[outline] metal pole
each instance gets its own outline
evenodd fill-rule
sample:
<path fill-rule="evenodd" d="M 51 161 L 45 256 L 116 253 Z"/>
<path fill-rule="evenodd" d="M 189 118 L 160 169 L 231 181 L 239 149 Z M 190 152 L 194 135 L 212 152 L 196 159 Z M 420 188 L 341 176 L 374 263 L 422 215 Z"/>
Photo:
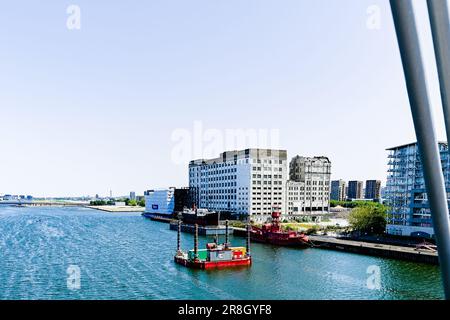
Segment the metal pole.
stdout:
<path fill-rule="evenodd" d="M 198 258 L 198 224 L 195 224 L 195 228 L 194 243 L 194 259 L 197 260 Z"/>
<path fill-rule="evenodd" d="M 249 221 L 247 224 L 247 239 L 246 246 L 247 256 L 251 256 L 250 249 L 250 240 L 251 226 Z"/>
<path fill-rule="evenodd" d="M 424 173 L 424 177 L 437 244 L 444 288 L 446 299 L 450 299 L 450 235 L 448 206 L 439 151 L 434 129 L 423 62 L 414 15 L 412 0 L 390 0 L 391 7 L 400 50 L 413 120 L 417 138 L 420 155 Z"/>
<path fill-rule="evenodd" d="M 225 234 L 226 232 L 225 239 L 225 245 L 228 246 L 229 239 L 228 236 L 229 226 L 229 222 L 230 221 L 226 220 L 225 225 Z"/>
<path fill-rule="evenodd" d="M 181 222 L 179 219 L 178 223 L 177 240 L 177 253 L 181 251 Z"/>
<path fill-rule="evenodd" d="M 433 39 L 435 53 L 439 78 L 441 97 L 444 115 L 446 129 L 447 139 L 448 142 L 450 135 L 450 21 L 447 0 L 428 0 L 427 2 Z"/>

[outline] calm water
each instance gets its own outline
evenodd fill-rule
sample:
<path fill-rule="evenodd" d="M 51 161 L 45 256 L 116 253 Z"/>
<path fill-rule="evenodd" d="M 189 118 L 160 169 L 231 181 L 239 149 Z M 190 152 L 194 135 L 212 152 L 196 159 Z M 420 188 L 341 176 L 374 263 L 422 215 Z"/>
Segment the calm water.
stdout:
<path fill-rule="evenodd" d="M 246 269 L 219 271 L 193 271 L 174 264 L 172 259 L 176 246 L 176 232 L 168 231 L 168 225 L 151 221 L 133 213 L 106 213 L 80 208 L 17 208 L 0 206 L 0 299 L 439 299 L 443 298 L 438 267 L 317 249 L 300 250 L 252 244 L 254 264 L 251 268 Z M 67 269 L 69 265 L 78 265 L 81 271 L 81 288 L 75 292 L 67 288 Z M 366 284 L 368 276 L 365 271 L 373 264 L 381 268 L 381 290 L 369 290 Z M 193 247 L 193 235 L 183 234 L 182 244 L 185 249 Z M 233 245 L 245 245 L 245 239 L 233 238 Z M 202 246 L 207 238 L 201 238 Z"/>

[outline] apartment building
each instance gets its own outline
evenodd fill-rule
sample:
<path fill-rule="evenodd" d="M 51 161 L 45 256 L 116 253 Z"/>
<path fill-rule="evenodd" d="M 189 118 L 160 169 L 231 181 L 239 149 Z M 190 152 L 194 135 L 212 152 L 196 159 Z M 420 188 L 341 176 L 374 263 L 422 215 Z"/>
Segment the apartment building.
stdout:
<path fill-rule="evenodd" d="M 343 180 L 335 180 L 331 182 L 331 194 L 330 199 L 332 200 L 341 201 L 345 201 L 346 199 L 346 182 Z"/>
<path fill-rule="evenodd" d="M 323 213 L 329 210 L 330 191 L 331 161 L 326 157 L 311 157 L 295 156 L 290 163 L 290 179 L 287 183 L 286 206 L 286 212 L 289 216 L 293 216 L 308 213 L 318 212 Z"/>
<path fill-rule="evenodd" d="M 368 180 L 366 181 L 365 194 L 365 199 L 370 199 L 377 200 L 381 199 L 381 181 L 379 180 Z"/>
<path fill-rule="evenodd" d="M 388 153 L 389 165 L 385 195 L 387 203 L 389 208 L 387 220 L 387 233 L 395 235 L 430 237 L 434 236 L 430 209 L 427 197 L 420 155 L 417 143 L 412 143 L 387 149 Z M 450 196 L 450 160 L 448 146 L 447 142 L 438 142 L 445 183 L 448 197 Z"/>
<path fill-rule="evenodd" d="M 348 185 L 347 194 L 347 199 L 350 200 L 359 199 L 363 199 L 363 181 L 349 181 Z"/>
<path fill-rule="evenodd" d="M 189 163 L 189 186 L 192 191 L 194 201 L 198 207 L 218 211 L 228 212 L 243 216 L 249 216 L 256 221 L 264 221 L 271 215 L 273 207 L 284 209 L 285 193 L 287 177 L 287 150 L 261 149 L 246 149 L 244 150 L 223 152 L 218 158 L 194 160 Z"/>
<path fill-rule="evenodd" d="M 145 213 L 157 215 L 161 216 L 168 215 L 172 215 L 176 213 L 180 212 L 186 207 L 188 208 L 192 206 L 191 197 L 191 193 L 189 188 L 179 188 L 171 187 L 167 189 L 162 189 L 148 190 L 144 192 L 145 204 Z"/>

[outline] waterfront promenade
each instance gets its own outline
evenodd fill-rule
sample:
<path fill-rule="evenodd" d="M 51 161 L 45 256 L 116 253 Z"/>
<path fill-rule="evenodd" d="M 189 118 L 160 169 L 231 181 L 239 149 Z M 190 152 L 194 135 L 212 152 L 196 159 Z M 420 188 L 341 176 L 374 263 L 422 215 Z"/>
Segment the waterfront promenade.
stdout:
<path fill-rule="evenodd" d="M 7 206 L 30 207 L 85 207 L 91 209 L 108 212 L 144 212 L 146 208 L 138 206 L 116 206 L 112 205 L 96 206 L 92 206 L 89 202 L 61 201 L 0 201 L 0 205 Z"/>
<path fill-rule="evenodd" d="M 322 249 L 328 249 L 363 254 L 382 257 L 405 260 L 424 263 L 437 264 L 439 263 L 438 259 L 438 255 L 436 251 L 432 251 L 403 246 L 381 244 L 335 238 L 334 237 L 318 236 L 311 235 L 309 238 L 314 243 L 314 247 Z"/>
<path fill-rule="evenodd" d="M 62 207 L 81 207 L 89 205 L 89 203 L 87 202 L 65 201 L 39 201 L 33 200 L 35 201 L 17 200 L 13 200 L 11 201 L 0 201 L 0 206 L 13 206 L 34 207 L 49 207 L 53 206 Z"/>
<path fill-rule="evenodd" d="M 439 264 L 437 252 L 426 250 L 418 250 L 412 247 L 401 246 L 350 240 L 326 236 L 310 235 L 309 237 L 313 244 L 313 248 L 318 249 L 324 249 L 340 251 L 366 255 L 388 258 L 431 264 L 435 265 Z M 246 237 L 246 230 L 242 228 L 233 228 L 235 236 Z"/>

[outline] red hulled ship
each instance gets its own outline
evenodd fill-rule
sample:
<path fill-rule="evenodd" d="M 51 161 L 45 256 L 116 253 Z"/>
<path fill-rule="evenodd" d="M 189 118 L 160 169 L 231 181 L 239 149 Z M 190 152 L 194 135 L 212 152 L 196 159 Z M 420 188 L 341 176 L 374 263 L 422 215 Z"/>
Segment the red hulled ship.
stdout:
<path fill-rule="evenodd" d="M 207 244 L 206 249 L 198 249 L 198 224 L 195 225 L 194 249 L 187 252 L 182 251 L 180 246 L 181 224 L 181 220 L 178 223 L 178 237 L 177 252 L 174 258 L 175 263 L 176 263 L 189 268 L 200 269 L 217 269 L 244 266 L 251 266 L 252 260 L 250 253 L 250 228 L 248 228 L 247 245 L 246 247 L 231 247 L 228 242 L 228 221 L 226 221 L 226 227 L 227 231 L 225 237 L 225 243 L 219 244 L 216 242 Z"/>
<path fill-rule="evenodd" d="M 257 242 L 267 243 L 275 245 L 286 246 L 307 247 L 311 246 L 308 236 L 302 233 L 297 232 L 293 231 L 283 231 L 281 227 L 280 220 L 281 213 L 278 209 L 274 209 L 272 216 L 272 222 L 265 224 L 261 227 L 252 226 L 251 235 L 251 240 Z"/>

